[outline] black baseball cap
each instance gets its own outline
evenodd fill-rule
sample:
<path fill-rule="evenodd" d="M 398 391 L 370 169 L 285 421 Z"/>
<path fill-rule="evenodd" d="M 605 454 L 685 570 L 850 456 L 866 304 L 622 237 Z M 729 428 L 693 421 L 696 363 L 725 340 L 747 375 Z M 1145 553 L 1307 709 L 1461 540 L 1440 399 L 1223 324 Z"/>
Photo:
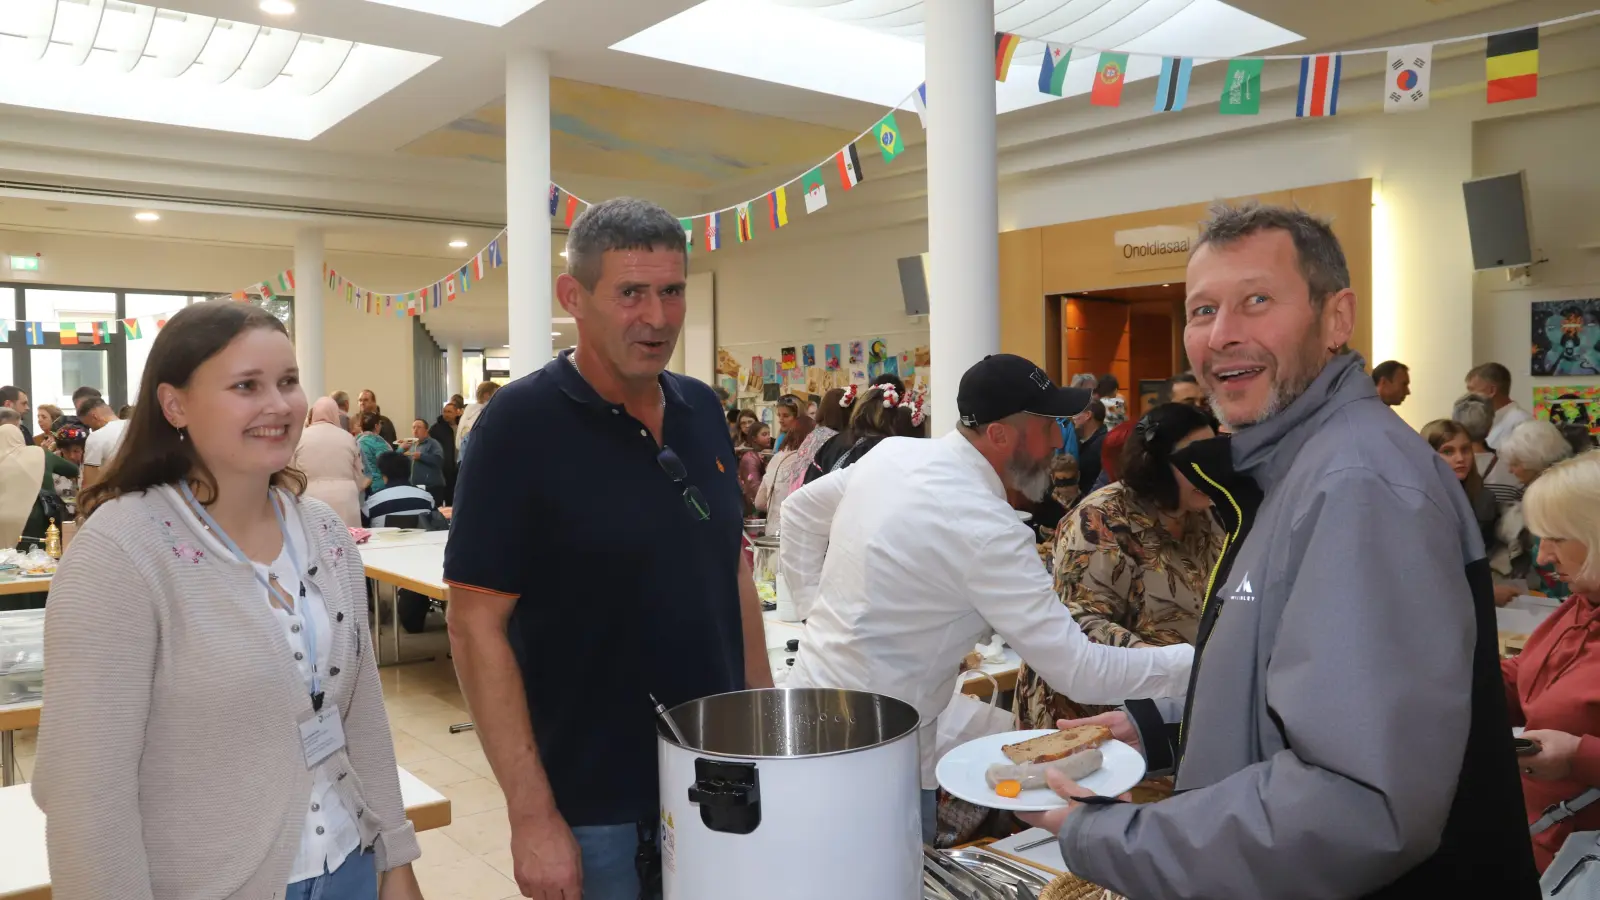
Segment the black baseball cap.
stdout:
<path fill-rule="evenodd" d="M 1085 409 L 1093 397 L 1086 389 L 1057 387 L 1042 369 L 1029 360 L 1013 354 L 996 354 L 988 356 L 968 369 L 961 378 L 957 399 L 961 424 L 971 427 L 988 424 L 1021 412 L 1056 419 L 1071 417 Z"/>

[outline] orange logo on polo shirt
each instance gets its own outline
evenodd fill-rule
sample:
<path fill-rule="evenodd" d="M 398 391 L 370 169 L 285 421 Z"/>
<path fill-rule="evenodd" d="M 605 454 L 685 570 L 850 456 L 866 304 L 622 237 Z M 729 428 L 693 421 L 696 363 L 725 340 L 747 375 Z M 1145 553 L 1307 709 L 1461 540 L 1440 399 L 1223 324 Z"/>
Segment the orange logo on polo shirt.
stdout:
<path fill-rule="evenodd" d="M 725 474 L 726 470 L 723 462 L 719 457 L 716 461 L 718 471 Z"/>

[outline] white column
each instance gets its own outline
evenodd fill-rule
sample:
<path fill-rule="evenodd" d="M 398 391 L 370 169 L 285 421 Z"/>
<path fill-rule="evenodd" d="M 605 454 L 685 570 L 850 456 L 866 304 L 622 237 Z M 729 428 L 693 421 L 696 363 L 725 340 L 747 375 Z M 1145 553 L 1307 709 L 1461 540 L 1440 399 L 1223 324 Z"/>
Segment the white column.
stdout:
<path fill-rule="evenodd" d="M 550 217 L 547 198 L 550 180 L 550 119 L 549 56 L 543 51 L 517 48 L 508 55 L 506 74 L 506 153 L 508 299 L 508 313 L 511 378 L 519 378 L 545 365 L 552 357 L 551 320 L 552 297 Z"/>
<path fill-rule="evenodd" d="M 461 340 L 454 340 L 447 343 L 446 354 L 446 394 L 447 398 L 463 392 L 462 387 L 462 377 L 463 369 L 462 360 L 463 346 Z"/>
<path fill-rule="evenodd" d="M 985 0 L 926 0 L 925 51 L 928 106 L 927 151 L 930 323 L 930 346 L 932 369 L 932 434 L 941 433 L 957 425 L 956 395 L 961 374 L 984 356 L 999 351 L 999 273 L 993 5 Z"/>
<path fill-rule="evenodd" d="M 298 230 L 296 235 L 294 265 L 295 286 L 294 295 L 294 327 L 297 360 L 301 385 L 309 401 L 313 401 L 325 395 L 324 314 L 323 294 L 324 236 L 319 229 L 306 228 Z"/>

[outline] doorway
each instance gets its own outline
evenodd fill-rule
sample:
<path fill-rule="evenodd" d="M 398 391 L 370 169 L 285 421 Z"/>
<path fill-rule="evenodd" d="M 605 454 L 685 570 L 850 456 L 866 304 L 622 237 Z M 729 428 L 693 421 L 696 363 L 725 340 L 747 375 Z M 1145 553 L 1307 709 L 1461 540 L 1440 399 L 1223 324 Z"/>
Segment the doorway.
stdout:
<path fill-rule="evenodd" d="M 1127 404 L 1129 417 L 1134 420 L 1160 399 L 1166 380 L 1188 368 L 1182 338 L 1185 285 L 1175 282 L 1059 294 L 1048 298 L 1046 322 L 1059 324 L 1058 340 L 1047 355 L 1053 370 L 1049 374 L 1062 385 L 1081 373 L 1115 375 Z"/>

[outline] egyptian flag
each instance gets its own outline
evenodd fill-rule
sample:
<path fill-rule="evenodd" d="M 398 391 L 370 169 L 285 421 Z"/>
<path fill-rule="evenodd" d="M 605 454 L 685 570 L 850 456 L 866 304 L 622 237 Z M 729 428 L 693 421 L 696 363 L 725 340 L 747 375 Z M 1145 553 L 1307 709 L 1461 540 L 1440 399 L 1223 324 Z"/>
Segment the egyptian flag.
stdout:
<path fill-rule="evenodd" d="M 837 153 L 835 159 L 840 175 L 841 186 L 844 190 L 848 190 L 863 180 L 860 171 L 860 163 L 855 144 L 852 143 Z"/>
<path fill-rule="evenodd" d="M 1539 35 L 1538 27 L 1489 36 L 1487 40 L 1486 62 L 1487 78 L 1487 103 L 1495 103 L 1534 98 L 1538 92 L 1537 80 Z"/>

